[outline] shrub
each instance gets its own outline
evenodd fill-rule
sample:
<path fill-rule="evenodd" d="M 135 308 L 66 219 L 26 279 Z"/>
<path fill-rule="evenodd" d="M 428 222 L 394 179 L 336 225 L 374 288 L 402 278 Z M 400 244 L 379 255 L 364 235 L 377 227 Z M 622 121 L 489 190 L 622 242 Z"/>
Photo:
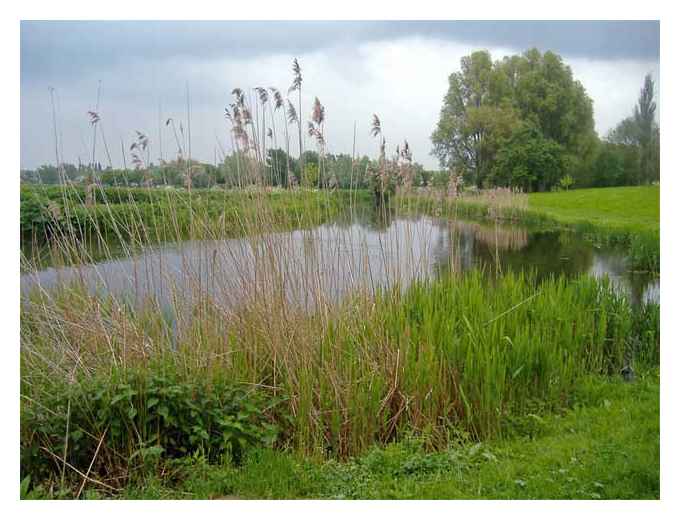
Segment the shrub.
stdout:
<path fill-rule="evenodd" d="M 271 446 L 276 442 L 279 432 L 277 413 L 280 400 L 273 400 L 221 379 L 194 381 L 180 377 L 176 372 L 154 369 L 115 373 L 110 377 L 93 377 L 68 386 L 44 382 L 39 405 L 33 399 L 23 401 L 21 412 L 21 476 L 31 475 L 34 480 L 44 480 L 59 473 L 63 465 L 58 458 L 66 451 L 66 462 L 84 473 L 92 464 L 92 475 L 106 475 L 123 480 L 131 466 L 154 466 L 162 459 L 179 458 L 199 452 L 214 462 L 226 456 L 237 465 L 248 446 Z"/>

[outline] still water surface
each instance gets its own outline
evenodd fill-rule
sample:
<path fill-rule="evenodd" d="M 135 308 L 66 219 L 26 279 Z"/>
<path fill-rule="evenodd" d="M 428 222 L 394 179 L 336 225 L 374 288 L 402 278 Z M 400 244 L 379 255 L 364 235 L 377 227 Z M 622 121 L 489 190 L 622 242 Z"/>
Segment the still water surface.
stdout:
<path fill-rule="evenodd" d="M 334 302 L 351 291 L 362 289 L 370 291 L 399 282 L 405 287 L 414 280 L 435 277 L 447 272 L 460 272 L 481 267 L 487 274 L 510 271 L 534 270 L 539 279 L 559 274 L 571 277 L 584 273 L 597 277 L 608 277 L 616 289 L 627 296 L 633 305 L 651 301 L 659 302 L 659 278 L 630 271 L 624 253 L 616 248 L 599 248 L 568 231 L 531 230 L 524 227 L 460 221 L 453 222 L 429 217 L 391 218 L 368 213 L 359 214 L 311 229 L 269 234 L 252 237 L 211 241 L 189 241 L 146 248 L 136 255 L 86 265 L 50 268 L 21 274 L 22 293 L 26 295 L 32 290 L 49 289 L 65 283 L 80 282 L 93 291 L 101 291 L 138 302 L 151 296 L 164 305 L 190 303 L 200 295 L 209 295 L 216 302 L 226 307 L 240 304 L 257 294 L 267 297 L 284 294 L 293 303 L 306 305 L 319 296 Z"/>

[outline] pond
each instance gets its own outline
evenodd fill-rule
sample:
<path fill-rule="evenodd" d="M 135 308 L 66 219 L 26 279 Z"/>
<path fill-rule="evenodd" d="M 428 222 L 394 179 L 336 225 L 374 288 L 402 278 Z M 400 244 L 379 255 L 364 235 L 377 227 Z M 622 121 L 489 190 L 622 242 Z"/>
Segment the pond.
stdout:
<path fill-rule="evenodd" d="M 163 305 L 180 305 L 190 303 L 207 294 L 213 301 L 226 308 L 237 306 L 253 297 L 272 298 L 283 296 L 291 303 L 308 307 L 320 301 L 336 301 L 355 291 L 372 291 L 399 282 L 403 288 L 413 281 L 479 268 L 489 275 L 510 271 L 534 270 L 538 279 L 561 274 L 570 277 L 585 273 L 598 277 L 608 277 L 616 289 L 628 297 L 633 305 L 659 301 L 660 285 L 658 277 L 630 271 L 624 252 L 615 248 L 599 248 L 570 231 L 537 230 L 515 225 L 446 220 L 427 216 L 392 217 L 371 212 L 356 212 L 315 228 L 222 240 L 188 241 L 149 247 L 131 256 L 78 266 L 53 267 L 21 274 L 22 295 L 34 290 L 53 288 L 61 284 L 80 282 L 93 291 L 103 291 L 136 303 L 151 297 Z"/>

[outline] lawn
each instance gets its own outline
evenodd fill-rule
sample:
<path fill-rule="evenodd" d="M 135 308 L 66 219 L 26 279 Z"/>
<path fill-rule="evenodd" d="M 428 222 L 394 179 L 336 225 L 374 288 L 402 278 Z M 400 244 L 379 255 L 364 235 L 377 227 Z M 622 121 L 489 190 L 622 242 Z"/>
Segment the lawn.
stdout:
<path fill-rule="evenodd" d="M 596 225 L 613 228 L 620 228 L 632 232 L 639 232 L 658 231 L 660 223 L 659 214 L 659 186 L 640 186 L 638 187 L 624 187 L 585 189 L 552 193 L 533 193 L 529 195 L 529 203 L 530 209 L 541 211 L 562 222 L 571 224 L 586 221 Z"/>

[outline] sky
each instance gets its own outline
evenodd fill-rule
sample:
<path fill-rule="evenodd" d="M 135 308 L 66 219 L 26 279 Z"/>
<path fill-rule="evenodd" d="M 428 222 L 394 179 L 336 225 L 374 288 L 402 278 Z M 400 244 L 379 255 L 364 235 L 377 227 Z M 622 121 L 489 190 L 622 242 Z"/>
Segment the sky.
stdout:
<path fill-rule="evenodd" d="M 161 124 L 168 118 L 190 124 L 192 158 L 211 163 L 232 145 L 223 109 L 232 101 L 231 90 L 238 87 L 251 92 L 254 86 L 277 87 L 285 94 L 292 81 L 291 62 L 297 57 L 303 72 L 302 103 L 304 120 L 308 120 L 315 95 L 326 108 L 327 152 L 351 154 L 356 123 L 356 154 L 376 156 L 379 142 L 369 135 L 372 113 L 380 117 L 389 150 L 407 138 L 416 161 L 431 169 L 439 165 L 431 153 L 430 136 L 437 123 L 450 73 L 460 70 L 460 59 L 476 50 L 487 49 L 495 60 L 533 48 L 560 54 L 593 100 L 596 131 L 602 136 L 633 111 L 645 74 L 651 73 L 657 85 L 658 105 L 659 55 L 659 24 L 655 21 L 554 21 L 282 22 L 113 22 L 22 21 L 20 30 L 21 168 L 32 168 L 56 161 L 54 122 L 56 118 L 60 160 L 73 163 L 90 161 L 93 135 L 87 112 L 96 109 L 99 90 L 100 125 L 115 168 L 130 163 L 129 147 L 139 130 L 150 136 L 152 161 L 173 159 L 177 148 L 171 129 Z M 108 165 L 100 133 L 96 146 L 96 160 Z M 283 115 L 278 113 L 279 147 L 283 138 Z M 314 149 L 313 141 L 307 137 L 305 149 Z M 187 94 L 190 101 L 190 118 L 187 118 Z M 49 89 L 53 92 L 55 118 Z"/>

